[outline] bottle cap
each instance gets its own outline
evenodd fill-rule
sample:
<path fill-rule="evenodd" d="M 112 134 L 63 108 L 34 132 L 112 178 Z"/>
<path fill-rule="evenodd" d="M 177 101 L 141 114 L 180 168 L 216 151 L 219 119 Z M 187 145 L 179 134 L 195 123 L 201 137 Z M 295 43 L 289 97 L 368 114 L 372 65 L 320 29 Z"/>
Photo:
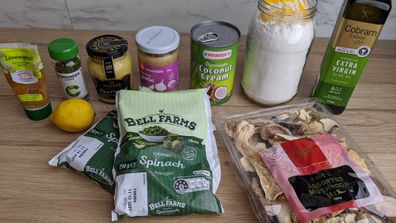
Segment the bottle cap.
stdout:
<path fill-rule="evenodd" d="M 88 54 L 91 58 L 100 59 L 104 59 L 111 58 L 115 59 L 120 57 L 124 55 L 128 50 L 128 41 L 119 36 L 113 35 L 104 35 L 93 38 L 86 45 L 86 49 Z"/>
<path fill-rule="evenodd" d="M 53 40 L 48 46 L 48 50 L 51 58 L 58 61 L 66 61 L 74 59 L 78 54 L 79 52 L 77 43 L 73 39 L 65 38 L 58 38 L 60 39 Z"/>
<path fill-rule="evenodd" d="M 171 52 L 175 50 L 179 47 L 180 37 L 178 33 L 173 29 L 169 27 L 161 26 L 151 26 L 145 28 L 138 31 L 135 38 L 138 48 L 144 52 L 154 54 L 165 54 Z"/>

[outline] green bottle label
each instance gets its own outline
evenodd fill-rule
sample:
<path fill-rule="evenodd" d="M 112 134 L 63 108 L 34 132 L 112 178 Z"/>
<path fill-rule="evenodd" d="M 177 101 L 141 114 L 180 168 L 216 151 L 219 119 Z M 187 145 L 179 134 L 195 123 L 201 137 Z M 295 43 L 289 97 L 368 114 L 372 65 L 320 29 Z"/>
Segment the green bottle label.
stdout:
<path fill-rule="evenodd" d="M 372 48 L 381 31 L 382 25 L 366 23 L 342 18 L 338 29 L 334 37 L 331 41 L 328 47 L 324 58 L 322 64 L 320 72 L 320 77 L 313 96 L 320 99 L 327 104 L 344 107 L 346 106 L 359 79 L 367 63 Z"/>

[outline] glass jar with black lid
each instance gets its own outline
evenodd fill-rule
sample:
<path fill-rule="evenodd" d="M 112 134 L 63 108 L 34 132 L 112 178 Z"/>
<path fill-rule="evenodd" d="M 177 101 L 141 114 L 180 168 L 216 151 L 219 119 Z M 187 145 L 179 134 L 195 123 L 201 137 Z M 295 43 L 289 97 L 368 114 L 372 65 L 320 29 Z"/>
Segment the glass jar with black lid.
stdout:
<path fill-rule="evenodd" d="M 128 51 L 128 41 L 119 36 L 113 35 L 102 35 L 94 38 L 87 43 L 86 48 L 89 57 L 87 63 L 89 72 L 95 84 L 100 100 L 109 103 L 114 103 L 115 101 L 116 92 L 123 89 L 131 89 L 131 85 L 130 81 L 132 70 L 132 64 L 131 57 Z"/>

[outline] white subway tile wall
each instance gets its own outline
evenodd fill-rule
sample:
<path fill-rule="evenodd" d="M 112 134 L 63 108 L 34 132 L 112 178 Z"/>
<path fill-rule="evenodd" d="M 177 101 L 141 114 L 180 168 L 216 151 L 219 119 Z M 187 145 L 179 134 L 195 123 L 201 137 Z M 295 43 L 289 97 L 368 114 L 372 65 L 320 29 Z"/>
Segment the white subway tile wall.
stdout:
<path fill-rule="evenodd" d="M 163 25 L 170 26 L 181 32 L 189 32 L 191 27 L 195 24 L 201 21 L 210 19 L 215 20 L 223 20 L 234 24 L 239 27 L 242 33 L 246 34 L 249 22 L 253 14 L 257 9 L 257 0 L 0 0 L 0 27 L 10 27 L 74 29 L 117 30 L 137 30 L 143 27 L 151 25 Z M 321 37 L 329 37 L 331 33 L 342 2 L 342 0 L 319 0 L 318 14 L 316 18 L 316 36 Z M 396 9 L 393 9 L 391 13 L 380 37 L 382 39 L 396 39 Z M 394 8 L 396 7 L 396 0 L 392 0 Z"/>

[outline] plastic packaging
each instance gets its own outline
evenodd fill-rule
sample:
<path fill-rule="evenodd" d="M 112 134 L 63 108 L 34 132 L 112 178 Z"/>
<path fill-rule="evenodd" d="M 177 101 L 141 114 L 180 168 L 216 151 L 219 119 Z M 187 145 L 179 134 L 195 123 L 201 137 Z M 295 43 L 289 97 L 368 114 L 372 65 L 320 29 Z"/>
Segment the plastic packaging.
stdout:
<path fill-rule="evenodd" d="M 357 222 L 362 219 L 368 219 L 363 222 L 389 222 L 396 218 L 396 213 L 388 210 L 396 210 L 395 193 L 387 183 L 384 178 L 369 159 L 365 153 L 360 152 L 351 139 L 347 136 L 337 120 L 332 115 L 325 106 L 315 101 L 310 100 L 300 104 L 278 107 L 245 114 L 236 115 L 217 120 L 216 124 L 226 145 L 231 159 L 247 192 L 254 212 L 260 222 L 299 222 L 296 216 L 292 211 L 291 206 L 277 183 L 278 178 L 273 177 L 261 158 L 259 154 L 269 150 L 273 145 L 309 136 L 313 137 L 331 134 L 337 138 L 347 152 L 349 157 L 368 173 L 384 197 L 383 202 L 361 208 L 349 208 L 322 216 L 316 219 L 322 222 Z M 250 146 L 258 151 L 243 150 Z M 246 139 L 246 143 L 241 143 L 240 139 Z M 294 122 L 289 120 L 299 120 Z"/>
<path fill-rule="evenodd" d="M 49 161 L 49 165 L 56 167 L 63 167 L 75 171 L 99 184 L 103 188 L 112 194 L 114 193 L 115 185 L 112 172 L 114 159 L 114 155 L 117 145 L 119 134 L 117 118 L 117 111 L 113 110 L 93 126 L 89 130 L 79 137 Z"/>
<path fill-rule="evenodd" d="M 221 174 L 215 139 L 213 134 L 214 128 L 211 119 L 210 103 L 205 89 L 191 90 L 161 93 L 122 90 L 117 93 L 117 105 L 120 137 L 115 157 L 113 172 L 115 178 L 116 188 L 114 198 L 115 209 L 112 213 L 112 221 L 119 220 L 125 217 L 175 215 L 184 215 L 196 213 L 215 214 L 223 213 L 222 205 L 214 194 L 218 188 Z"/>
<path fill-rule="evenodd" d="M 0 65 L 7 80 L 7 81 L 18 98 L 20 103 L 23 107 L 26 114 L 30 119 L 35 121 L 44 119 L 51 115 L 52 109 L 48 95 L 46 81 L 46 77 L 43 71 L 43 65 L 36 45 L 27 43 L 5 43 L 0 45 Z"/>

